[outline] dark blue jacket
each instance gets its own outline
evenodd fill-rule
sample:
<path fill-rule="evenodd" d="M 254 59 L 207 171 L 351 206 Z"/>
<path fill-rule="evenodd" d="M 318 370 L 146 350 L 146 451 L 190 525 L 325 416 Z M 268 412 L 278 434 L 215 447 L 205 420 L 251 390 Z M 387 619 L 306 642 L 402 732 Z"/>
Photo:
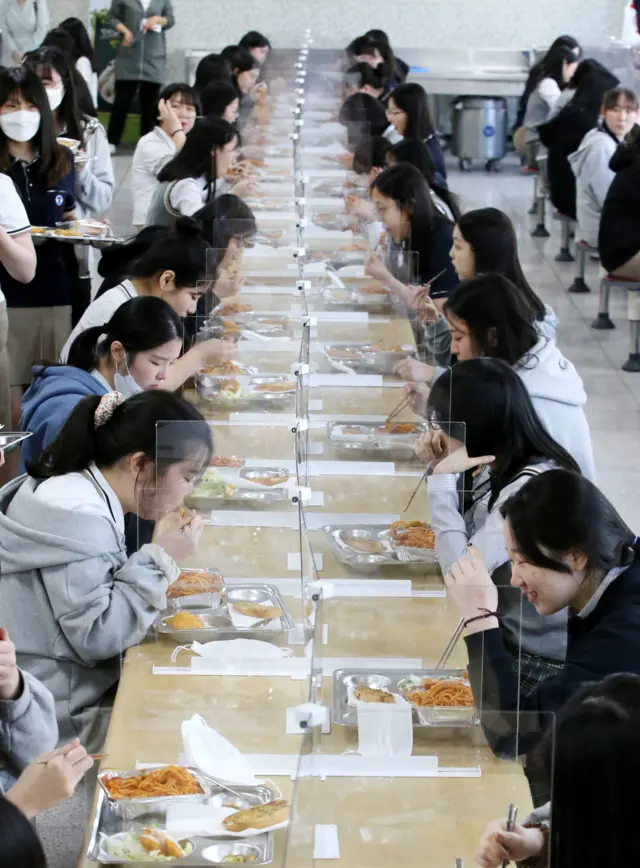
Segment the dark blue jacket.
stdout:
<path fill-rule="evenodd" d="M 21 470 L 24 471 L 25 462 L 37 460 L 44 448 L 50 444 L 58 434 L 72 411 L 81 399 L 89 395 L 104 395 L 107 391 L 101 382 L 91 374 L 77 367 L 65 365 L 44 367 L 38 366 L 33 369 L 34 379 L 23 396 L 20 430 L 32 432 L 32 436 L 22 443 Z"/>

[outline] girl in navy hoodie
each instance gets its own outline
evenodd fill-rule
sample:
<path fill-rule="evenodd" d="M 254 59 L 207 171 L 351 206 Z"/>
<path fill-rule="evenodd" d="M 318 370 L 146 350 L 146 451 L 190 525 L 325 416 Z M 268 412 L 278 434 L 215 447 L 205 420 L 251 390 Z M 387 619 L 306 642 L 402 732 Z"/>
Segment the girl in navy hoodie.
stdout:
<path fill-rule="evenodd" d="M 41 453 L 57 436 L 76 404 L 87 395 L 103 395 L 115 389 L 126 397 L 148 389 L 159 389 L 165 387 L 168 370 L 182 350 L 183 321 L 164 300 L 154 297 L 138 297 L 127 301 L 117 309 L 108 323 L 90 328 L 78 335 L 71 347 L 67 365 L 50 365 L 34 369 L 34 378 L 22 401 L 21 430 L 32 432 L 32 437 L 25 441 L 22 451 L 22 464 L 37 461 Z"/>

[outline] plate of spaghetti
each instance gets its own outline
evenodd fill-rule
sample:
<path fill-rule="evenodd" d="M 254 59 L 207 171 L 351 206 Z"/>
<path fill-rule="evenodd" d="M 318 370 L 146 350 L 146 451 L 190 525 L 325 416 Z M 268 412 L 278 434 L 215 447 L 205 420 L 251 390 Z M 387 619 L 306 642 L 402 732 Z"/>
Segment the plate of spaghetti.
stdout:
<path fill-rule="evenodd" d="M 207 800 L 210 794 L 210 789 L 195 769 L 172 764 L 158 768 L 132 772 L 110 771 L 104 772 L 98 776 L 100 786 L 111 804 L 111 808 L 117 816 L 127 819 L 134 819 L 152 811 L 158 811 L 168 807 L 172 800 L 179 798 L 186 801 L 203 802 Z"/>

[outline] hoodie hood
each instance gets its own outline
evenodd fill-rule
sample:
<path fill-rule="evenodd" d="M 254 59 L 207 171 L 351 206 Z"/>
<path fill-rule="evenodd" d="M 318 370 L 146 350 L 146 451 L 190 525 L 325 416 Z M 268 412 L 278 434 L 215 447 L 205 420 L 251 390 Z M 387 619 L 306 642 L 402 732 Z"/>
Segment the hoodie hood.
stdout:
<path fill-rule="evenodd" d="M 83 398 L 89 395 L 103 395 L 105 391 L 103 384 L 91 374 L 79 368 L 65 365 L 61 366 L 37 367 L 33 369 L 34 378 L 30 386 L 23 396 L 21 424 L 23 430 L 33 430 L 31 424 L 37 414 L 51 415 L 54 404 L 58 405 L 62 398 L 66 402 L 76 403 Z"/>
<path fill-rule="evenodd" d="M 82 514 L 82 536 L 78 536 L 78 512 L 51 506 L 36 496 L 36 490 L 43 481 L 27 476 L 21 476 L 0 489 L 0 538 L 2 542 L 1 571 L 3 576 L 28 573 L 34 570 L 55 568 L 95 557 L 103 558 L 110 553 L 115 559 L 123 549 L 123 538 L 115 526 L 106 518 L 96 515 Z"/>
<path fill-rule="evenodd" d="M 515 365 L 515 369 L 525 384 L 532 399 L 542 399 L 569 406 L 584 407 L 587 398 L 582 381 L 573 364 L 565 358 L 554 343 L 542 336 L 533 349 Z"/>
<path fill-rule="evenodd" d="M 108 389 L 93 375 L 73 366 L 50 366 L 33 369 L 35 377 L 23 398 L 22 403 L 21 429 L 32 433 L 32 437 L 25 441 L 21 452 L 20 463 L 23 471 L 27 462 L 37 460 L 44 449 L 55 439 L 69 416 L 79 401 L 90 395 L 103 396 Z"/>
<path fill-rule="evenodd" d="M 558 322 L 557 316 L 552 308 L 548 304 L 544 304 L 545 314 L 543 320 L 536 321 L 534 324 L 539 335 L 551 341 L 555 341 Z"/>
<path fill-rule="evenodd" d="M 593 158 L 594 152 L 602 152 L 603 158 L 608 165 L 618 148 L 618 144 L 612 135 L 605 129 L 598 127 L 589 131 L 582 140 L 577 150 L 570 154 L 568 158 L 576 178 L 584 168 L 588 158 Z"/>

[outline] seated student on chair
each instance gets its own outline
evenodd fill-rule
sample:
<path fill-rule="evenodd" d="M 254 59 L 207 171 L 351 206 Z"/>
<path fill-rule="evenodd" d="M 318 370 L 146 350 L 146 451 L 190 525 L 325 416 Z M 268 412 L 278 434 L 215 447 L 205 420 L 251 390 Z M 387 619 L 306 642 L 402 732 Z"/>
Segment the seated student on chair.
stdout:
<path fill-rule="evenodd" d="M 550 113 L 565 88 L 577 69 L 578 63 L 575 52 L 566 45 L 559 45 L 554 49 L 549 51 L 539 66 L 536 84 L 528 99 L 526 112 L 523 120 L 524 134 L 524 143 L 529 151 L 529 168 L 535 168 L 535 157 L 539 143 L 539 126 L 548 121 Z"/>
<path fill-rule="evenodd" d="M 585 135 L 597 126 L 605 93 L 618 84 L 617 78 L 595 60 L 587 59 L 580 63 L 572 80 L 575 86 L 574 95 L 565 107 L 553 119 L 537 127 L 541 142 L 547 149 L 547 173 L 551 202 L 560 214 L 576 220 L 576 188 L 575 177 L 570 164 L 570 156 L 576 151 Z"/>
<path fill-rule="evenodd" d="M 578 223 L 578 238 L 593 247 L 597 247 L 600 220 L 605 200 L 614 175 L 609 164 L 618 147 L 626 140 L 636 123 L 638 115 L 638 98 L 632 91 L 624 88 L 615 88 L 604 95 L 600 124 L 585 135 L 576 151 L 568 157 L 576 180 L 576 212 Z"/>
<path fill-rule="evenodd" d="M 157 105 L 157 124 L 153 130 L 140 138 L 135 149 L 131 165 L 131 185 L 133 204 L 132 225 L 139 229 L 143 227 L 153 194 L 158 184 L 158 176 L 163 167 L 181 150 L 201 111 L 200 103 L 194 89 L 185 83 L 173 83 L 164 87 L 159 95 Z"/>
<path fill-rule="evenodd" d="M 503 275 L 489 273 L 479 275 L 458 285 L 445 301 L 444 310 L 451 332 L 451 352 L 460 361 L 486 356 L 500 359 L 512 366 L 523 381 L 532 399 L 537 414 L 553 439 L 571 454 L 587 478 L 595 479 L 595 464 L 589 427 L 584 410 L 587 398 L 582 381 L 573 364 L 564 357 L 554 342 L 541 333 L 530 300 Z M 409 382 L 406 387 L 415 410 L 423 415 L 425 397 L 428 393 L 428 386 Z M 431 382 L 436 382 L 442 369 L 432 369 Z"/>
<path fill-rule="evenodd" d="M 387 103 L 387 109 L 388 117 L 399 139 L 404 138 L 418 139 L 424 142 L 429 149 L 435 166 L 435 180 L 442 187 L 446 188 L 447 184 L 445 163 L 441 148 L 437 138 L 429 110 L 426 92 L 422 86 L 414 82 L 401 85 L 394 90 Z"/>
<path fill-rule="evenodd" d="M 640 280 L 640 130 L 637 126 L 630 135 L 628 143 L 619 147 L 611 158 L 610 167 L 615 174 L 610 186 L 604 203 L 599 227 L 598 244 L 601 261 L 603 266 L 609 274 L 627 280 Z"/>
<path fill-rule="evenodd" d="M 143 640 L 158 612 L 166 608 L 166 590 L 179 574 L 178 563 L 194 552 L 203 526 L 193 513 L 180 515 L 178 510 L 212 455 L 211 430 L 194 405 L 171 393 L 159 390 L 143 392 L 126 400 L 117 392 L 83 398 L 74 408 L 58 436 L 24 475 L 6 485 L 0 492 L 0 543 L 3 553 L 3 573 L 0 585 L 0 608 L 13 629 L 18 661 L 47 687 L 54 696 L 60 735 L 64 741 L 79 737 L 89 751 L 100 750 L 105 737 L 113 688 L 117 684 L 125 650 Z M 127 559 L 124 536 L 124 514 L 136 512 L 143 519 L 169 518 L 155 540 Z"/>

